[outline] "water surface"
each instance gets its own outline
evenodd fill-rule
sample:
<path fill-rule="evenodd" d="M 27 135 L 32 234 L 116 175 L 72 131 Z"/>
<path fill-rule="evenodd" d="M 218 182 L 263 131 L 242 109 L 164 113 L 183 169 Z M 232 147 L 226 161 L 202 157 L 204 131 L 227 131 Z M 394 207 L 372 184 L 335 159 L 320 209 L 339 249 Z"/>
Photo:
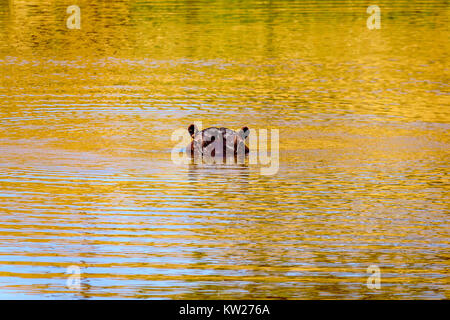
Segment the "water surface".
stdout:
<path fill-rule="evenodd" d="M 376 1 L 381 9 L 381 30 L 368 30 L 366 25 L 368 1 L 95 1 L 78 1 L 82 17 L 80 30 L 66 29 L 66 9 L 72 1 L 0 1 L 0 298 L 49 298 L 280 299 L 449 299 L 449 170 L 450 144 L 448 1 Z M 172 132 L 193 122 L 236 129 L 246 125 L 253 131 L 276 128 L 280 134 L 280 165 L 276 175 L 261 175 L 260 165 L 177 165 L 171 161 Z M 68 266 L 81 267 L 81 290 L 67 288 Z M 369 265 L 381 268 L 381 288 L 376 290 L 366 287 Z"/>

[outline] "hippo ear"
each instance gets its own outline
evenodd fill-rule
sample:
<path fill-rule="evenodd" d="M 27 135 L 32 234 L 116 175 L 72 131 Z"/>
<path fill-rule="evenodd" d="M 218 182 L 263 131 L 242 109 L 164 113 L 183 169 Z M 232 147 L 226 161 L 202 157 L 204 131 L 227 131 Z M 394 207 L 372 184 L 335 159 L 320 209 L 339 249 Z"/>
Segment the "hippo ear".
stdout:
<path fill-rule="evenodd" d="M 245 126 L 243 127 L 238 131 L 238 135 L 243 139 L 245 140 L 249 135 L 250 133 L 250 129 L 249 131 L 248 127 Z"/>
<path fill-rule="evenodd" d="M 192 138 L 194 137 L 194 136 L 198 131 L 198 129 L 196 125 L 192 124 L 188 127 L 188 131 Z"/>

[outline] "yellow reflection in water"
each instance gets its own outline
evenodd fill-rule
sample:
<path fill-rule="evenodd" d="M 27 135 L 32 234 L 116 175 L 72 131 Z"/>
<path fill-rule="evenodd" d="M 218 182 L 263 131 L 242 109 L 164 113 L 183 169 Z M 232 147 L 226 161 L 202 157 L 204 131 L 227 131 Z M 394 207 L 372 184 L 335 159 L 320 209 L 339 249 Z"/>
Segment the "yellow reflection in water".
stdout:
<path fill-rule="evenodd" d="M 292 299 L 449 298 L 448 271 L 449 122 L 448 7 L 445 1 L 377 1 L 381 9 L 381 30 L 367 30 L 365 1 L 113 1 L 77 1 L 81 9 L 81 30 L 68 30 L 66 25 L 68 1 L 9 1 L 0 2 L 0 182 L 0 297 L 143 298 L 226 299 L 288 298 Z M 172 132 L 200 120 L 204 126 L 224 126 L 234 129 L 247 125 L 254 135 L 261 129 L 280 129 L 280 170 L 273 176 L 261 176 L 260 165 L 175 165 L 171 160 Z M 81 291 L 66 287 L 66 268 L 74 264 L 81 268 Z M 380 266 L 382 281 L 381 290 L 367 289 L 368 265 Z"/>

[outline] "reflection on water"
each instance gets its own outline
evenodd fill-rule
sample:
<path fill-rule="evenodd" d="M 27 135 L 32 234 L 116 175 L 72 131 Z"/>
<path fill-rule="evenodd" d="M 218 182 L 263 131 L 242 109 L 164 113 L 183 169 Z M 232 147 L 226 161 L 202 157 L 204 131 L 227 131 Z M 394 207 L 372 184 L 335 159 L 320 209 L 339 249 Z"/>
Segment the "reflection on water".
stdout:
<path fill-rule="evenodd" d="M 381 9 L 381 30 L 367 30 L 366 1 L 178 1 L 125 1 L 103 2 L 79 1 L 82 17 L 81 30 L 66 30 L 66 8 L 71 2 L 10 0 L 0 2 L 0 298 L 215 298 L 349 298 L 449 298 L 448 272 L 449 246 L 449 133 L 448 3 L 444 1 L 376 1 Z M 280 163 L 277 175 L 261 176 L 259 165 L 176 165 L 171 161 L 172 131 L 200 120 L 206 126 L 259 129 L 279 128 L 280 135 Z M 80 291 L 66 287 L 66 269 L 73 264 L 82 268 Z M 381 267 L 381 290 L 372 290 L 366 287 L 368 265 Z"/>

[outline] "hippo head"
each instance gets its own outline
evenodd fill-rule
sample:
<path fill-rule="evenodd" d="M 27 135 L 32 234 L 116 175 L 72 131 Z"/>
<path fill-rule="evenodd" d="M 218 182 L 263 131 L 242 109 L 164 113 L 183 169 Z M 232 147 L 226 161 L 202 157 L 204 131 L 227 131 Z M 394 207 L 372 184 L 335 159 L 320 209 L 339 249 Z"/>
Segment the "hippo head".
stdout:
<path fill-rule="evenodd" d="M 249 150 L 245 143 L 245 139 L 249 136 L 250 130 L 246 126 L 237 131 L 222 127 L 220 128 L 214 127 L 210 127 L 201 131 L 199 131 L 196 125 L 192 124 L 188 127 L 188 131 L 192 138 L 192 141 L 187 148 L 192 158 L 196 155 L 217 157 L 218 156 L 226 157 L 233 156 L 244 155 L 248 154 Z"/>

